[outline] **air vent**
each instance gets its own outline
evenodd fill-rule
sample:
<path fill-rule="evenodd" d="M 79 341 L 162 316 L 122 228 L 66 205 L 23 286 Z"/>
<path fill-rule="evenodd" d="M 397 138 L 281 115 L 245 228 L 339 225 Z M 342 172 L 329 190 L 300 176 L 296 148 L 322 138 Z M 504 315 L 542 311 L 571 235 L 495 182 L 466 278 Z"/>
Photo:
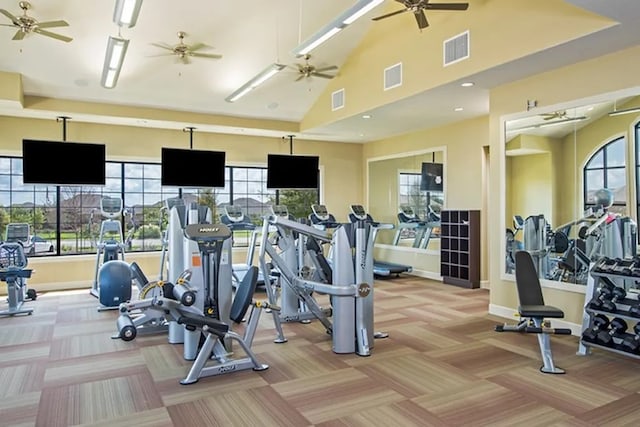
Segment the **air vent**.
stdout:
<path fill-rule="evenodd" d="M 444 41 L 443 46 L 444 66 L 446 66 L 463 60 L 469 58 L 469 31 L 464 32 L 449 39 Z"/>
<path fill-rule="evenodd" d="M 334 111 L 343 108 L 345 104 L 345 99 L 344 88 L 339 90 L 332 93 L 331 99 L 332 107 L 332 111 Z"/>
<path fill-rule="evenodd" d="M 384 91 L 402 85 L 402 63 L 399 63 L 385 69 L 384 72 Z"/>

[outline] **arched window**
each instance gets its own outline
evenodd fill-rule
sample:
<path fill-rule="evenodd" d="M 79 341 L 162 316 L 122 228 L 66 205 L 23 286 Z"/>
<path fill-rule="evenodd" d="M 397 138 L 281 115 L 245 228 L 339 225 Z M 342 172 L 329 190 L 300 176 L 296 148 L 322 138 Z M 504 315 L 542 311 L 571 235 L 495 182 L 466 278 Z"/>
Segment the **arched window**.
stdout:
<path fill-rule="evenodd" d="M 609 142 L 597 151 L 588 161 L 583 171 L 584 205 L 585 210 L 595 206 L 594 194 L 597 190 L 605 188 L 613 192 L 614 202 L 610 210 L 612 212 L 628 215 L 626 207 L 627 203 L 626 180 L 626 137 L 620 137 Z"/>

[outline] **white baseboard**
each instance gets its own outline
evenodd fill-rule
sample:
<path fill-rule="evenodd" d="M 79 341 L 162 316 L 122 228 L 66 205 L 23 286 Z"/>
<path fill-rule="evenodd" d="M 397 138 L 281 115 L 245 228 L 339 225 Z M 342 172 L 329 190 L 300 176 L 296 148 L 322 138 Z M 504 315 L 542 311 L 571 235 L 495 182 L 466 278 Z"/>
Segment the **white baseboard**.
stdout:
<path fill-rule="evenodd" d="M 495 315 L 501 317 L 508 319 L 507 322 L 513 321 L 516 324 L 518 320 L 517 311 L 511 308 L 490 304 L 489 307 L 489 314 Z M 551 327 L 556 328 L 567 328 L 572 331 L 572 335 L 577 336 L 581 336 L 582 332 L 582 326 L 578 324 L 573 323 L 560 319 L 549 319 L 551 322 Z"/>
<path fill-rule="evenodd" d="M 420 270 L 413 268 L 411 272 L 407 273 L 407 274 L 423 278 L 425 278 L 437 281 L 442 281 L 442 276 L 439 274 L 430 271 L 424 270 Z"/>

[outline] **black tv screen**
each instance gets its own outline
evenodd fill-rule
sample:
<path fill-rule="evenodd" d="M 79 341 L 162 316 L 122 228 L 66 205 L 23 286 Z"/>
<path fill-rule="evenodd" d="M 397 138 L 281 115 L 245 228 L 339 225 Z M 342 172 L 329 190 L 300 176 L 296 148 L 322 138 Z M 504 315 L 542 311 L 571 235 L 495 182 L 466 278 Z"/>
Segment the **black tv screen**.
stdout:
<path fill-rule="evenodd" d="M 443 192 L 443 163 L 422 163 L 421 178 L 420 190 L 426 191 Z"/>
<path fill-rule="evenodd" d="M 23 183 L 28 184 L 69 185 L 105 185 L 106 151 L 104 144 L 23 139 L 22 147 L 23 163 Z"/>
<path fill-rule="evenodd" d="M 267 165 L 267 188 L 284 189 L 313 189 L 318 188 L 318 180 L 319 156 L 288 155 L 268 154 Z"/>
<path fill-rule="evenodd" d="M 161 184 L 165 186 L 190 187 L 206 188 L 210 187 L 221 188 L 225 188 L 225 164 L 226 152 L 216 151 L 171 148 L 163 147 L 161 153 Z"/>

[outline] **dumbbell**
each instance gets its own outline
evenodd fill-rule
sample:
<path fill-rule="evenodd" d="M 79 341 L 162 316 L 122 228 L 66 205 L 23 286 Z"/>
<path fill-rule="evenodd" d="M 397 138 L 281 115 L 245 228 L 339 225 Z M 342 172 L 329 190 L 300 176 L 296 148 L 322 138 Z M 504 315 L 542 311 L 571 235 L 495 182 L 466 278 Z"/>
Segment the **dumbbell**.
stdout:
<path fill-rule="evenodd" d="M 595 310 L 610 311 L 612 312 L 616 310 L 616 306 L 612 300 L 614 296 L 614 289 L 608 286 L 604 286 L 599 288 L 597 293 L 595 297 L 589 302 L 588 307 Z"/>
<path fill-rule="evenodd" d="M 623 339 L 620 345 L 620 350 L 627 352 L 636 354 L 640 354 L 640 323 L 636 323 L 633 328 L 635 335 L 629 335 Z"/>
<path fill-rule="evenodd" d="M 614 336 L 618 336 L 626 332 L 628 326 L 625 320 L 620 318 L 615 317 L 610 321 L 608 330 L 602 330 L 597 333 L 596 339 L 596 343 L 604 346 L 611 347 L 615 347 Z"/>
<path fill-rule="evenodd" d="M 585 330 L 582 335 L 582 340 L 587 341 L 585 342 L 595 343 L 599 332 L 606 330 L 610 322 L 608 317 L 602 314 L 596 314 L 591 321 L 591 327 Z"/>

